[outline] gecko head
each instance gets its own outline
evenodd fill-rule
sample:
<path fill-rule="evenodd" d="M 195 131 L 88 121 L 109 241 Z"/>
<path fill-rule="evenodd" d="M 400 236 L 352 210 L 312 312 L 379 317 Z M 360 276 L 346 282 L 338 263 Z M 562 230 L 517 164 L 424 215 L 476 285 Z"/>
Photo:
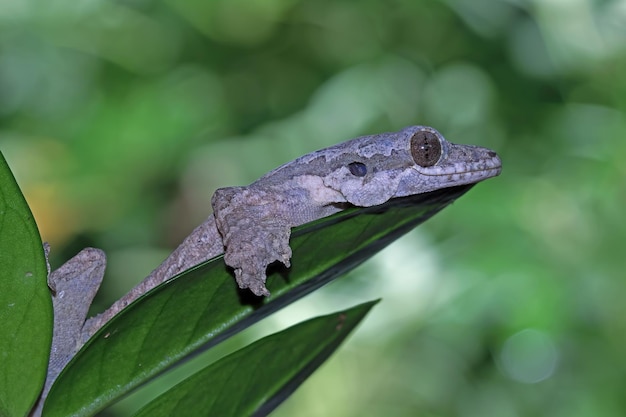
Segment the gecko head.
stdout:
<path fill-rule="evenodd" d="M 496 153 L 486 148 L 468 145 L 457 145 L 449 142 L 434 128 L 423 126 L 412 126 L 395 133 L 388 133 L 358 138 L 343 144 L 341 156 L 334 161 L 335 169 L 323 179 L 326 186 L 340 192 L 347 201 L 357 206 L 369 206 L 381 204 L 392 198 L 418 194 L 458 185 L 474 183 L 498 175 L 501 169 L 501 162 Z"/>

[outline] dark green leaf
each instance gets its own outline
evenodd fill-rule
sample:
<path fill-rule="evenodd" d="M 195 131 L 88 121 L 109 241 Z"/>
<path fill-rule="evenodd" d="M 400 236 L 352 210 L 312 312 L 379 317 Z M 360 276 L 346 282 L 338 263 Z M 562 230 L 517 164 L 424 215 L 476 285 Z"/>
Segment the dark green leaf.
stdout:
<path fill-rule="evenodd" d="M 38 396 L 44 383 L 52 334 L 52 308 L 50 294 L 46 285 L 47 271 L 43 249 L 38 230 L 28 206 L 4 158 L 0 152 L 0 324 L 0 395 L 0 416 L 25 416 Z"/>
<path fill-rule="evenodd" d="M 251 297 L 250 293 L 238 291 L 230 270 L 225 267 L 221 256 L 189 270 L 146 294 L 110 321 L 89 341 L 59 377 L 51 389 L 44 409 L 48 417 L 73 415 L 78 416 L 91 415 L 192 352 L 212 346 L 352 269 L 402 235 L 430 217 L 467 191 L 472 186 L 463 186 L 410 197 L 393 200 L 381 206 L 348 210 L 294 229 L 291 245 L 293 249 L 292 268 L 278 268 L 268 272 L 268 287 L 273 296 L 268 299 Z"/>
<path fill-rule="evenodd" d="M 252 416 L 259 417 L 267 415 L 283 401 L 313 372 L 334 352 L 348 335 L 365 316 L 377 301 L 362 304 L 349 310 L 312 319 L 260 340 L 222 359 L 190 377 L 153 401 L 137 413 L 135 417 L 200 416 Z"/>

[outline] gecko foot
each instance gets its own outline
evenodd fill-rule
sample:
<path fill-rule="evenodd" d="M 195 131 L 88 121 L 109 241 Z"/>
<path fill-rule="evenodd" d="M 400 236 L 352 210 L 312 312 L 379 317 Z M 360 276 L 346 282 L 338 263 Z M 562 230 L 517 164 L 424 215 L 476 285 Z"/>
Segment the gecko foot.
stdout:
<path fill-rule="evenodd" d="M 235 275 L 238 286 L 243 289 L 247 288 L 255 294 L 255 295 L 268 297 L 270 294 L 265 285 L 265 279 L 266 281 L 265 273 L 261 280 L 256 274 L 250 274 L 246 273 L 240 269 L 235 269 Z"/>
<path fill-rule="evenodd" d="M 217 189 L 212 200 L 217 229 L 222 236 L 225 249 L 224 262 L 234 269 L 237 282 L 240 288 L 249 288 L 255 295 L 266 296 L 270 294 L 265 286 L 267 266 L 278 261 L 289 267 L 292 253 L 289 243 L 291 222 L 281 211 L 285 205 L 281 203 L 281 195 L 261 190 L 256 190 L 239 187 Z"/>
<path fill-rule="evenodd" d="M 255 236 L 251 236 L 246 233 L 232 235 L 226 247 L 224 260 L 226 264 L 234 268 L 236 281 L 239 287 L 243 289 L 248 288 L 257 296 L 269 296 L 270 294 L 265 285 L 267 277 L 266 270 L 268 266 L 276 261 L 283 263 L 286 267 L 290 267 L 291 249 L 288 244 L 290 231 L 288 227 L 281 227 L 278 236 L 276 228 L 269 233 L 266 228 L 263 243 L 256 239 L 258 231 L 251 231 Z M 239 237 L 243 240 L 235 242 Z"/>

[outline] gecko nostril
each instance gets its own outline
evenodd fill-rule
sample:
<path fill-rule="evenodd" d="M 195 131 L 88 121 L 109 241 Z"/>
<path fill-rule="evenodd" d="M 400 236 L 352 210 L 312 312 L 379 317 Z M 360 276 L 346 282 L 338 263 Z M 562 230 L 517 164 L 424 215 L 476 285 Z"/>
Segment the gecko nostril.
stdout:
<path fill-rule="evenodd" d="M 489 151 L 488 154 L 489 157 L 493 157 L 492 158 L 497 156 L 496 152 L 492 151 Z"/>

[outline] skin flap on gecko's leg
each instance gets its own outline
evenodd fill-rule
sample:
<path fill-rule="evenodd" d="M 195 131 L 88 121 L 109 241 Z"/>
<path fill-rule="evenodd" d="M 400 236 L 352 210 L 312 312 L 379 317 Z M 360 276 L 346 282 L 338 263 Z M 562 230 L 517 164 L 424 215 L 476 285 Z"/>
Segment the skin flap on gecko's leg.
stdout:
<path fill-rule="evenodd" d="M 393 198 L 419 194 L 444 188 L 473 183 L 498 175 L 501 169 L 501 162 L 496 153 L 488 149 L 469 145 L 457 145 L 447 142 L 439 132 L 428 126 L 411 126 L 400 131 L 361 137 L 305 155 L 275 169 L 248 186 L 224 188 L 216 191 L 212 200 L 216 225 L 225 246 L 225 263 L 233 268 L 240 288 L 248 288 L 258 295 L 270 295 L 265 286 L 267 266 L 277 260 L 288 266 L 291 255 L 289 240 L 291 228 L 335 213 L 347 207 L 346 203 L 361 207 L 380 205 Z"/>
<path fill-rule="evenodd" d="M 280 205 L 283 196 L 270 192 L 243 187 L 232 187 L 217 190 L 213 197 L 212 202 L 217 226 L 221 233 L 225 249 L 224 259 L 226 264 L 234 268 L 235 275 L 239 288 L 249 288 L 256 296 L 269 296 L 269 292 L 265 286 L 267 265 L 279 260 L 288 267 L 291 256 L 291 250 L 289 243 L 291 224 L 287 216 L 281 215 Z"/>

